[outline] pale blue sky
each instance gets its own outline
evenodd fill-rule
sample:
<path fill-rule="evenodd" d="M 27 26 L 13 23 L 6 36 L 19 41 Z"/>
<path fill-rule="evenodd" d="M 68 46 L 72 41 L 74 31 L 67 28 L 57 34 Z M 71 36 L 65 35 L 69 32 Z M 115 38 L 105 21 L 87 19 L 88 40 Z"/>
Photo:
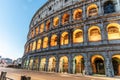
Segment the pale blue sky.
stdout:
<path fill-rule="evenodd" d="M 29 29 L 29 25 L 32 18 L 34 14 L 47 0 L 0 0 L 0 56 L 4 57 L 13 58 L 11 59 L 16 59 L 23 56 L 24 50 L 24 46 L 26 42 L 27 38 L 28 31 Z"/>

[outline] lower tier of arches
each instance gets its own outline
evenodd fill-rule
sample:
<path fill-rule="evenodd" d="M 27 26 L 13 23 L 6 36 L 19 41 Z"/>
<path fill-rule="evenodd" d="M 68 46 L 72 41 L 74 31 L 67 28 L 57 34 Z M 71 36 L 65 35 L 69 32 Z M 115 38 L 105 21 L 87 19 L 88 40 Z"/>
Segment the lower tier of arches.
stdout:
<path fill-rule="evenodd" d="M 23 61 L 22 67 L 26 69 L 35 70 L 43 71 L 54 72 L 66 73 L 70 73 L 74 74 L 81 73 L 85 72 L 86 75 L 90 75 L 94 74 L 105 75 L 109 77 L 116 76 L 120 76 L 120 53 L 115 54 L 113 53 L 105 52 L 99 53 L 95 52 L 93 53 L 76 53 L 72 54 L 72 53 L 65 54 L 65 53 L 57 55 L 49 55 L 45 56 L 39 55 L 32 55 L 32 56 L 30 55 L 26 56 Z"/>

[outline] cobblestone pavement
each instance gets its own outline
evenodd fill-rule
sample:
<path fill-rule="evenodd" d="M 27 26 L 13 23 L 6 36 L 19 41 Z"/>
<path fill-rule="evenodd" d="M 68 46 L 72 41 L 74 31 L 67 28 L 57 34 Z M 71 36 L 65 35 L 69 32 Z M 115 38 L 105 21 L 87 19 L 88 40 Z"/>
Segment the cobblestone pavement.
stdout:
<path fill-rule="evenodd" d="M 85 76 L 78 74 L 69 74 L 65 73 L 67 74 L 63 73 L 54 73 L 44 72 L 36 71 L 26 70 L 20 69 L 6 68 L 0 67 L 0 72 L 3 71 L 7 72 L 7 77 L 11 78 L 15 80 L 20 80 L 20 77 L 25 75 L 31 77 L 31 80 L 120 80 L 119 78 L 113 78 L 101 77 L 89 76 Z"/>

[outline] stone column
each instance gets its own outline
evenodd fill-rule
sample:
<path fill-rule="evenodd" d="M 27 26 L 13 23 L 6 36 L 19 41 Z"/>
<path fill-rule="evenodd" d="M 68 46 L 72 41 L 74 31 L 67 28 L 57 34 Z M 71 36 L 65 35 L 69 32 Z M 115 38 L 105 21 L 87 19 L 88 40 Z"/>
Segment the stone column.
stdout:
<path fill-rule="evenodd" d="M 40 65 L 40 55 L 39 57 L 38 67 L 38 71 L 39 71 Z"/>
<path fill-rule="evenodd" d="M 101 29 L 101 33 L 102 43 L 105 44 L 107 43 L 108 38 L 107 33 L 109 32 L 106 31 L 106 27 L 103 22 L 102 20 L 100 25 L 99 25 Z"/>
<path fill-rule="evenodd" d="M 114 75 L 114 73 L 112 63 L 112 58 L 110 57 L 110 53 L 106 51 L 105 55 L 106 53 L 105 58 L 105 70 L 106 76 L 111 77 L 115 76 Z"/>
<path fill-rule="evenodd" d="M 71 8 L 70 13 L 69 22 L 71 23 L 73 19 L 73 13 Z"/>
<path fill-rule="evenodd" d="M 50 49 L 51 45 L 50 46 L 51 39 L 51 35 L 49 33 L 48 38 L 48 49 Z"/>
<path fill-rule="evenodd" d="M 85 63 L 84 61 L 86 75 L 92 75 L 92 68 L 91 64 L 90 60 L 91 61 L 89 56 L 88 58 L 88 53 L 86 53 L 85 57 L 84 55 L 84 59 Z"/>
<path fill-rule="evenodd" d="M 69 53 L 68 57 L 69 61 L 68 59 L 68 73 L 73 73 L 73 60 L 71 59 L 73 59 L 71 55 Z"/>
<path fill-rule="evenodd" d="M 61 27 L 62 21 L 62 15 L 59 15 L 59 27 Z"/>
<path fill-rule="evenodd" d="M 84 25 L 83 31 L 84 33 L 83 34 L 84 44 L 85 46 L 88 45 L 88 40 L 89 42 L 88 37 L 89 39 L 88 34 L 88 26 Z"/>
<path fill-rule="evenodd" d="M 98 15 L 103 15 L 104 12 L 102 6 L 101 0 L 99 0 L 99 5 L 98 3 L 99 6 Z"/>
<path fill-rule="evenodd" d="M 83 19 L 86 19 L 87 15 L 85 2 L 83 2 L 83 10 L 82 8 L 83 12 Z"/>
<path fill-rule="evenodd" d="M 47 31 L 46 30 L 46 22 L 48 21 L 44 21 L 44 31 L 43 32 Z"/>
<path fill-rule="evenodd" d="M 49 61 L 49 57 L 47 55 L 46 60 L 45 71 L 48 71 L 48 67 Z"/>
<path fill-rule="evenodd" d="M 72 46 L 73 42 L 72 43 L 73 38 L 72 35 L 73 37 L 73 32 L 71 28 L 68 33 L 69 39 L 69 46 Z"/>
<path fill-rule="evenodd" d="M 56 65 L 55 72 L 59 72 L 59 58 L 60 57 L 56 56 Z"/>
<path fill-rule="evenodd" d="M 53 18 L 54 17 L 50 18 L 50 26 L 49 30 L 53 29 Z"/>
<path fill-rule="evenodd" d="M 59 49 L 61 44 L 60 42 L 61 40 L 60 41 L 61 37 L 61 36 L 60 32 L 58 32 L 57 37 L 57 44 Z"/>

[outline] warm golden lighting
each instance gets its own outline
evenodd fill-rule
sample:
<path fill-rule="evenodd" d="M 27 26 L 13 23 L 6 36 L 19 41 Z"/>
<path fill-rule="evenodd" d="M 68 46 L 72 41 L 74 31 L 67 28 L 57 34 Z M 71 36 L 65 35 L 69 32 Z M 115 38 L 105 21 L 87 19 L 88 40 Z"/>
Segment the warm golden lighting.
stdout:
<path fill-rule="evenodd" d="M 40 26 L 40 32 L 41 34 L 44 30 L 44 26 L 43 22 Z"/>
<path fill-rule="evenodd" d="M 90 27 L 90 29 L 88 31 L 89 41 L 100 41 L 101 39 L 101 33 L 100 28 L 96 26 L 94 26 Z"/>
<path fill-rule="evenodd" d="M 68 32 L 63 32 L 61 36 L 61 45 L 65 45 L 69 43 L 68 34 Z"/>
<path fill-rule="evenodd" d="M 67 13 L 63 15 L 62 20 L 62 24 L 65 24 L 69 22 L 69 13 L 68 15 Z"/>
<path fill-rule="evenodd" d="M 79 43 L 83 42 L 83 34 L 82 30 L 78 29 L 74 31 L 73 34 L 73 43 Z"/>
<path fill-rule="evenodd" d="M 48 71 L 55 71 L 56 63 L 56 58 L 55 57 L 51 57 L 49 60 L 48 69 Z"/>
<path fill-rule="evenodd" d="M 34 31 L 33 29 L 31 33 L 31 38 L 34 37 L 35 32 Z"/>
<path fill-rule="evenodd" d="M 82 10 L 80 9 L 76 9 L 73 14 L 73 18 L 74 20 L 78 20 L 82 18 Z"/>
<path fill-rule="evenodd" d="M 40 38 L 37 43 L 37 50 L 41 48 L 41 42 L 42 42 Z"/>
<path fill-rule="evenodd" d="M 68 72 L 68 60 L 67 56 L 64 56 L 60 58 L 59 67 L 59 72 Z"/>
<path fill-rule="evenodd" d="M 39 27 L 38 26 L 35 30 L 36 34 L 37 36 L 39 32 Z"/>
<path fill-rule="evenodd" d="M 98 8 L 96 4 L 92 4 L 90 5 L 89 5 L 87 9 L 87 13 L 88 17 L 94 16 L 98 15 Z"/>
<path fill-rule="evenodd" d="M 108 34 L 108 38 L 109 40 L 120 39 L 120 25 L 117 23 L 112 23 L 108 25 L 107 28 Z"/>
<path fill-rule="evenodd" d="M 34 43 L 30 43 L 30 51 L 32 51 L 32 47 L 34 46 L 32 46 L 33 44 Z"/>
<path fill-rule="evenodd" d="M 40 64 L 40 69 L 41 71 L 45 71 L 46 59 L 44 58 L 42 58 Z"/>
<path fill-rule="evenodd" d="M 48 46 L 48 37 L 45 37 L 43 41 L 43 48 L 47 48 Z"/>
<path fill-rule="evenodd" d="M 50 28 L 50 21 L 49 19 L 46 23 L 46 30 L 47 32 Z"/>
<path fill-rule="evenodd" d="M 51 46 L 56 46 L 57 44 L 57 35 L 53 35 L 51 38 L 51 44 L 50 42 Z"/>
<path fill-rule="evenodd" d="M 36 48 L 36 41 L 34 41 L 33 44 L 32 50 L 33 52 Z"/>
<path fill-rule="evenodd" d="M 59 22 L 59 18 L 57 17 L 55 17 L 53 21 L 53 23 L 54 27 L 58 26 Z"/>

